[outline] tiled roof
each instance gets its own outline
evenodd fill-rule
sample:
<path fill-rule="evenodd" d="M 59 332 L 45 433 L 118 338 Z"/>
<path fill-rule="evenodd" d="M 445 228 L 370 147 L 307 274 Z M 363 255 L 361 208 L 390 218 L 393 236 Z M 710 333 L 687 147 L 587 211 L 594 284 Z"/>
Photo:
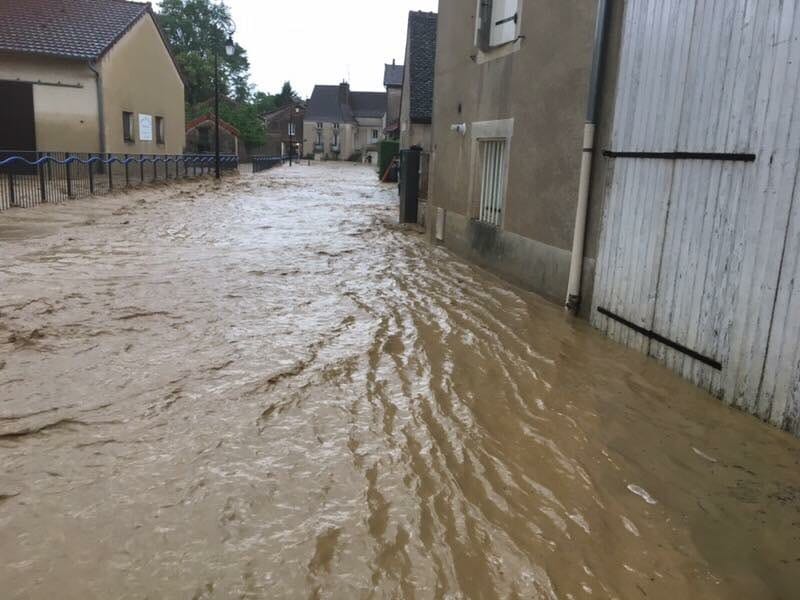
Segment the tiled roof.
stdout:
<path fill-rule="evenodd" d="M 149 4 L 116 0 L 0 0 L 2 7 L 0 11 L 0 52 L 35 54 L 90 60 L 99 58 L 125 34 L 132 25 L 151 10 Z"/>
<path fill-rule="evenodd" d="M 408 32 L 408 59 L 410 98 L 410 118 L 412 122 L 425 123 L 430 123 L 432 118 L 437 29 L 437 13 L 411 11 L 409 15 Z"/>
<path fill-rule="evenodd" d="M 398 65 L 394 64 L 385 64 L 384 80 L 383 82 L 385 87 L 398 87 L 403 85 L 404 65 Z"/>
<path fill-rule="evenodd" d="M 307 109 L 306 116 L 306 121 L 335 122 L 351 122 L 352 118 L 348 121 L 343 113 L 339 98 L 339 85 L 316 85 L 313 90 Z"/>
<path fill-rule="evenodd" d="M 286 113 L 293 111 L 296 107 L 300 108 L 301 114 L 305 110 L 306 106 L 304 102 L 293 102 L 283 106 L 267 113 L 262 114 L 261 117 L 265 122 L 284 117 Z"/>
<path fill-rule="evenodd" d="M 353 115 L 356 119 L 361 118 L 382 118 L 386 112 L 387 106 L 386 92 L 351 92 L 350 97 L 350 106 L 352 107 Z"/>
<path fill-rule="evenodd" d="M 344 93 L 343 85 L 316 85 L 309 101 L 306 113 L 305 120 L 310 121 L 344 123 L 354 123 L 359 118 L 382 118 L 386 111 L 386 92 L 350 92 Z"/>

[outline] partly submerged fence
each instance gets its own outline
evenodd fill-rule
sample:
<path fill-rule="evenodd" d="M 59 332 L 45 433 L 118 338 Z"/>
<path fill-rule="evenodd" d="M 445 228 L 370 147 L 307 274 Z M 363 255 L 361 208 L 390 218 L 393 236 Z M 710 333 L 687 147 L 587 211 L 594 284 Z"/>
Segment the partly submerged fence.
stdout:
<path fill-rule="evenodd" d="M 283 163 L 288 160 L 288 156 L 275 156 L 271 157 L 265 156 L 253 156 L 251 159 L 253 169 L 253 173 L 256 173 L 270 169 Z"/>
<path fill-rule="evenodd" d="M 183 179 L 211 174 L 215 172 L 215 157 L 211 155 L 132 155 L 56 152 L 21 152 L 15 153 L 0 150 L 0 211 L 13 207 L 29 207 L 46 202 L 62 202 L 66 200 L 108 193 L 114 190 L 159 181 Z M 221 158 L 221 168 L 226 171 L 236 170 L 238 166 L 238 156 L 224 154 Z"/>

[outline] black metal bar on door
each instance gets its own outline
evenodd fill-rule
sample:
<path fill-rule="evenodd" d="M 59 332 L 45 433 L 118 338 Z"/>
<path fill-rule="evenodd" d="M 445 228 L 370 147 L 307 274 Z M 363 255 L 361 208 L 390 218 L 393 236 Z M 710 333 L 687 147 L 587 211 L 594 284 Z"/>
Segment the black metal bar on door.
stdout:
<path fill-rule="evenodd" d="M 674 341 L 634 323 L 602 307 L 597 307 L 597 311 L 601 314 L 625 326 L 650 339 L 680 352 L 690 357 L 719 371 L 722 371 L 722 364 L 718 361 L 714 359 L 703 355 Z"/>
<path fill-rule="evenodd" d="M 605 157 L 614 158 L 658 159 L 667 160 L 708 160 L 742 162 L 754 162 L 756 159 L 756 154 L 748 153 L 730 153 L 675 151 L 667 152 L 641 151 L 622 151 L 606 150 L 602 153 Z"/>

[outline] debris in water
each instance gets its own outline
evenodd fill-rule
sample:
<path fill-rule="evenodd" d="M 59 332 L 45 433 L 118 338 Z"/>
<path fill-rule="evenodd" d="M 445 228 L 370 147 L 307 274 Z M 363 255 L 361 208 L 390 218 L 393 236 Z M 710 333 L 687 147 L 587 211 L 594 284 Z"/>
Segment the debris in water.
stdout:
<path fill-rule="evenodd" d="M 714 463 L 718 462 L 716 458 L 712 457 L 698 449 L 694 447 L 692 447 L 693 452 L 702 458 L 710 462 Z"/>
<path fill-rule="evenodd" d="M 643 499 L 649 504 L 654 505 L 658 503 L 646 490 L 639 486 L 634 484 L 629 484 L 627 487 L 629 491 L 639 496 Z"/>
<path fill-rule="evenodd" d="M 629 532 L 638 537 L 640 536 L 639 530 L 633 522 L 622 514 L 621 519 L 625 527 Z"/>

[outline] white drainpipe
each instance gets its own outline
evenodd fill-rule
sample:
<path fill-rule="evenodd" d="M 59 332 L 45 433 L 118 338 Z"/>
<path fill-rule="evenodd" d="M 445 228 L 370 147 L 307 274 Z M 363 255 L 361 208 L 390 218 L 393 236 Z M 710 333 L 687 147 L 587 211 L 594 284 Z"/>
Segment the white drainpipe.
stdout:
<path fill-rule="evenodd" d="M 96 86 L 96 95 L 98 107 L 99 146 L 99 152 L 104 154 L 106 151 L 105 126 L 104 103 L 102 84 L 102 79 L 100 71 L 95 66 L 95 64 L 92 60 L 87 63 L 88 68 L 94 73 Z"/>
<path fill-rule="evenodd" d="M 583 138 L 583 149 L 576 216 L 575 223 L 566 306 L 573 313 L 579 310 L 581 299 L 581 284 L 588 208 L 597 117 L 600 92 L 600 82 L 610 10 L 610 0 L 599 0 L 595 34 L 595 38 L 587 108 L 587 116 Z"/>

